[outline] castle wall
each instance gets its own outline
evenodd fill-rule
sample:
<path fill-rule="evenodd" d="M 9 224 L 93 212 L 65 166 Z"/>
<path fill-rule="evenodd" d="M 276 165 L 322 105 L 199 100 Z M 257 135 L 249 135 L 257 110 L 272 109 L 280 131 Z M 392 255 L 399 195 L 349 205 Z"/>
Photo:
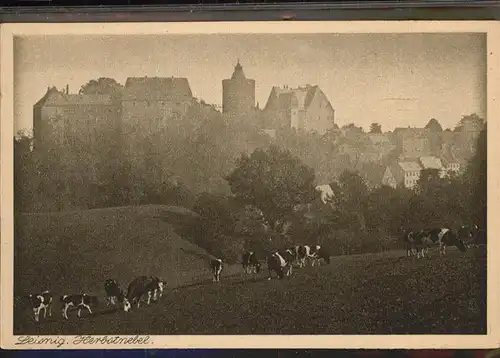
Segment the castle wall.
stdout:
<path fill-rule="evenodd" d="M 112 131 L 118 129 L 121 113 L 119 105 L 94 105 L 43 106 L 34 109 L 34 133 L 38 147 L 51 137 L 63 145 L 65 141 L 77 138 L 85 145 L 92 145 L 98 133 L 109 130 Z"/>

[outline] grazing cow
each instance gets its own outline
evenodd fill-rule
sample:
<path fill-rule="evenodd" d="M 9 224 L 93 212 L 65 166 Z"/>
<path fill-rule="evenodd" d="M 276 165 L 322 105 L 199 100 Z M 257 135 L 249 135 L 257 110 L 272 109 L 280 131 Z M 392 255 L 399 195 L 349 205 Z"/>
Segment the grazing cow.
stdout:
<path fill-rule="evenodd" d="M 269 255 L 267 259 L 267 264 L 269 273 L 269 277 L 268 280 L 272 280 L 272 272 L 274 271 L 277 275 L 279 279 L 282 279 L 284 275 L 283 273 L 283 269 L 286 265 L 286 263 L 283 258 L 276 253 L 272 253 L 274 254 Z"/>
<path fill-rule="evenodd" d="M 308 258 L 311 262 L 311 265 L 314 267 L 317 256 L 318 251 L 322 248 L 321 247 L 320 245 L 311 246 L 307 245 L 303 245 L 305 246 L 300 246 L 298 249 L 298 255 L 299 267 L 305 267 L 306 265 L 306 261 Z"/>
<path fill-rule="evenodd" d="M 39 316 L 42 309 L 44 310 L 44 318 L 46 318 L 48 308 L 50 317 L 52 314 L 52 303 L 53 297 L 49 290 L 44 292 L 37 294 L 30 294 L 28 297 L 32 309 L 34 314 L 34 318 L 36 322 L 39 322 Z"/>
<path fill-rule="evenodd" d="M 222 259 L 212 259 L 210 263 L 210 267 L 213 274 L 213 282 L 220 282 L 220 276 L 223 269 L 223 264 Z"/>
<path fill-rule="evenodd" d="M 330 259 L 330 252 L 323 247 L 322 247 L 317 251 L 316 260 L 319 266 L 320 264 L 320 262 L 324 260 L 325 264 L 330 264 L 331 260 Z"/>
<path fill-rule="evenodd" d="M 479 247 L 479 243 L 481 238 L 481 230 L 480 230 L 478 225 L 475 224 L 470 227 L 464 226 L 464 225 L 460 227 L 457 231 L 457 236 L 464 241 L 466 247 L 469 248 L 475 247 Z"/>
<path fill-rule="evenodd" d="M 60 298 L 61 302 L 63 306 L 62 313 L 63 318 L 68 319 L 67 310 L 72 306 L 78 309 L 77 315 L 81 318 L 81 312 L 83 308 L 87 309 L 91 315 L 92 313 L 91 306 L 98 306 L 98 301 L 97 297 L 85 294 L 73 294 L 71 295 L 65 295 Z"/>
<path fill-rule="evenodd" d="M 464 252 L 468 249 L 465 245 L 463 240 L 456 234 L 451 230 L 447 228 L 441 228 L 437 229 L 433 229 L 429 231 L 429 235 L 431 240 L 438 243 L 440 255 L 446 255 L 446 246 L 455 246 L 462 252 Z"/>
<path fill-rule="evenodd" d="M 279 279 L 282 279 L 284 276 L 284 269 L 287 268 L 286 276 L 290 276 L 292 274 L 292 270 L 293 254 L 291 249 L 280 252 L 276 252 L 272 254 L 268 257 L 267 261 L 269 276 L 268 280 L 272 280 L 272 273 L 273 271 L 277 274 Z"/>
<path fill-rule="evenodd" d="M 125 296 L 122 289 L 121 289 L 116 281 L 112 279 L 107 279 L 104 284 L 104 287 L 106 295 L 106 304 L 109 308 L 110 305 L 115 306 L 118 302 L 122 303 Z"/>
<path fill-rule="evenodd" d="M 256 254 L 253 252 L 245 252 L 243 255 L 242 259 L 242 263 L 244 271 L 248 274 L 255 273 L 259 273 L 261 268 L 261 264 L 260 264 Z"/>
<path fill-rule="evenodd" d="M 132 304 L 136 304 L 137 308 L 141 307 L 140 306 L 140 301 L 144 295 L 148 295 L 147 302 L 149 306 L 152 297 L 155 301 L 157 298 L 157 293 L 162 292 L 163 286 L 163 282 L 156 277 L 152 276 L 140 276 L 132 280 L 129 285 L 127 290 L 127 294 L 123 302 L 124 311 L 128 312 L 130 309 Z"/>

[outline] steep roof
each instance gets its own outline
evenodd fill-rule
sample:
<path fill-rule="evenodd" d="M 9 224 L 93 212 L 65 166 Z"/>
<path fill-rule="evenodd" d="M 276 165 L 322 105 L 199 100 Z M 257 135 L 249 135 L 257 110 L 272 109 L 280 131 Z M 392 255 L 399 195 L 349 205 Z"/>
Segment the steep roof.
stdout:
<path fill-rule="evenodd" d="M 422 169 L 420 165 L 416 162 L 412 161 L 406 161 L 402 162 L 398 162 L 399 168 L 400 166 L 402 170 L 406 172 L 409 171 L 417 171 Z"/>
<path fill-rule="evenodd" d="M 275 86 L 271 89 L 271 96 L 273 91 L 277 98 L 281 108 L 289 108 L 294 103 L 298 108 L 303 109 L 307 109 L 311 103 L 319 86 L 315 85 L 313 86 L 307 85 L 303 87 L 291 88 L 282 88 Z"/>
<path fill-rule="evenodd" d="M 188 80 L 185 78 L 163 77 L 129 77 L 126 81 L 124 89 L 123 100 L 149 100 L 153 101 L 158 100 L 183 100 L 192 98 L 192 92 Z"/>
<path fill-rule="evenodd" d="M 428 169 L 437 169 L 439 170 L 443 168 L 441 161 L 438 157 L 432 156 L 424 156 L 419 158 L 421 164 L 423 168 Z"/>
<path fill-rule="evenodd" d="M 236 80 L 242 80 L 246 79 L 243 69 L 239 61 L 239 59 L 234 69 L 231 79 Z"/>
<path fill-rule="evenodd" d="M 63 92 L 59 91 L 54 87 L 48 89 L 46 93 L 34 106 L 68 106 L 91 105 L 113 105 L 113 99 L 111 95 L 95 94 L 67 94 Z"/>
<path fill-rule="evenodd" d="M 394 178 L 397 183 L 400 183 L 404 181 L 404 172 L 401 167 L 398 163 L 393 163 L 388 166 L 388 167 Z M 384 174 L 382 175 L 385 175 L 385 171 Z"/>

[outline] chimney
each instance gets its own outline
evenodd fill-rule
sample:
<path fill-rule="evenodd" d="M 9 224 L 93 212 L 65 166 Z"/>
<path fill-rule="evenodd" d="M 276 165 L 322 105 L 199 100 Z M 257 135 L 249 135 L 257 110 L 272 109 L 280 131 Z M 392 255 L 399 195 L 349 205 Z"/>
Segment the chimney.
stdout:
<path fill-rule="evenodd" d="M 69 94 L 69 84 L 67 84 L 66 87 L 66 94 Z"/>

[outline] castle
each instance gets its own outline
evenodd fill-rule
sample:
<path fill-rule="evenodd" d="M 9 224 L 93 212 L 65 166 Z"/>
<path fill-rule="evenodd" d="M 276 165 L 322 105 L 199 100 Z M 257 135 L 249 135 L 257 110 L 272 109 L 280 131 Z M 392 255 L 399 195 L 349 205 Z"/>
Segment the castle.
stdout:
<path fill-rule="evenodd" d="M 196 100 L 193 96 L 188 79 L 169 77 L 128 77 L 121 92 L 112 94 L 70 94 L 67 86 L 65 90 L 59 90 L 54 87 L 48 88 L 46 93 L 33 107 L 33 130 L 35 146 L 42 145 L 49 136 L 62 143 L 71 139 L 73 134 L 90 143 L 93 137 L 101 131 L 120 131 L 124 143 L 132 143 L 134 136 L 151 134 L 173 122 L 182 120 Z M 318 86 L 306 86 L 293 89 L 273 87 L 266 106 L 262 111 L 255 103 L 255 80 L 246 78 L 243 68 L 238 60 L 231 78 L 222 80 L 222 114 L 227 118 L 244 118 L 250 120 L 254 119 L 257 125 L 269 132 L 284 131 L 292 129 L 317 132 L 323 134 L 334 125 L 334 110 L 328 99 Z"/>
<path fill-rule="evenodd" d="M 294 88 L 273 86 L 263 110 L 255 102 L 255 80 L 246 77 L 242 66 L 238 60 L 231 77 L 222 81 L 222 116 L 229 121 L 241 120 L 250 122 L 272 137 L 285 135 L 291 131 L 314 132 L 322 135 L 328 132 L 348 138 L 357 137 L 355 141 L 347 140 L 340 144 L 339 151 L 342 155 L 357 157 L 355 161 L 378 162 L 396 150 L 399 156 L 388 165 L 382 178 L 375 179 L 379 183 L 394 186 L 401 185 L 412 188 L 416 183 L 421 170 L 429 166 L 438 168 L 442 171 L 458 171 L 462 169 L 469 154 L 473 151 L 476 140 L 483 127 L 481 120 L 472 116 L 464 117 L 459 127 L 453 131 L 443 130 L 437 120 L 433 119 L 423 128 L 398 128 L 388 133 L 364 133 L 360 128 L 348 126 L 341 129 L 335 124 L 335 109 L 318 85 L 307 85 Z M 131 156 L 141 157 L 140 147 L 136 146 L 143 137 L 153 134 L 185 119 L 193 105 L 205 103 L 194 98 L 188 79 L 169 77 L 128 77 L 124 86 L 115 92 L 100 94 L 70 94 L 68 86 L 63 90 L 48 88 L 46 94 L 33 106 L 33 132 L 35 149 L 49 139 L 64 144 L 77 138 L 81 143 L 92 144 L 98 136 L 118 134 L 122 151 Z M 369 144 L 361 154 L 355 144 L 360 139 Z M 216 111 L 213 106 L 205 105 L 208 110 Z M 144 170 L 149 170 L 143 162 Z"/>

